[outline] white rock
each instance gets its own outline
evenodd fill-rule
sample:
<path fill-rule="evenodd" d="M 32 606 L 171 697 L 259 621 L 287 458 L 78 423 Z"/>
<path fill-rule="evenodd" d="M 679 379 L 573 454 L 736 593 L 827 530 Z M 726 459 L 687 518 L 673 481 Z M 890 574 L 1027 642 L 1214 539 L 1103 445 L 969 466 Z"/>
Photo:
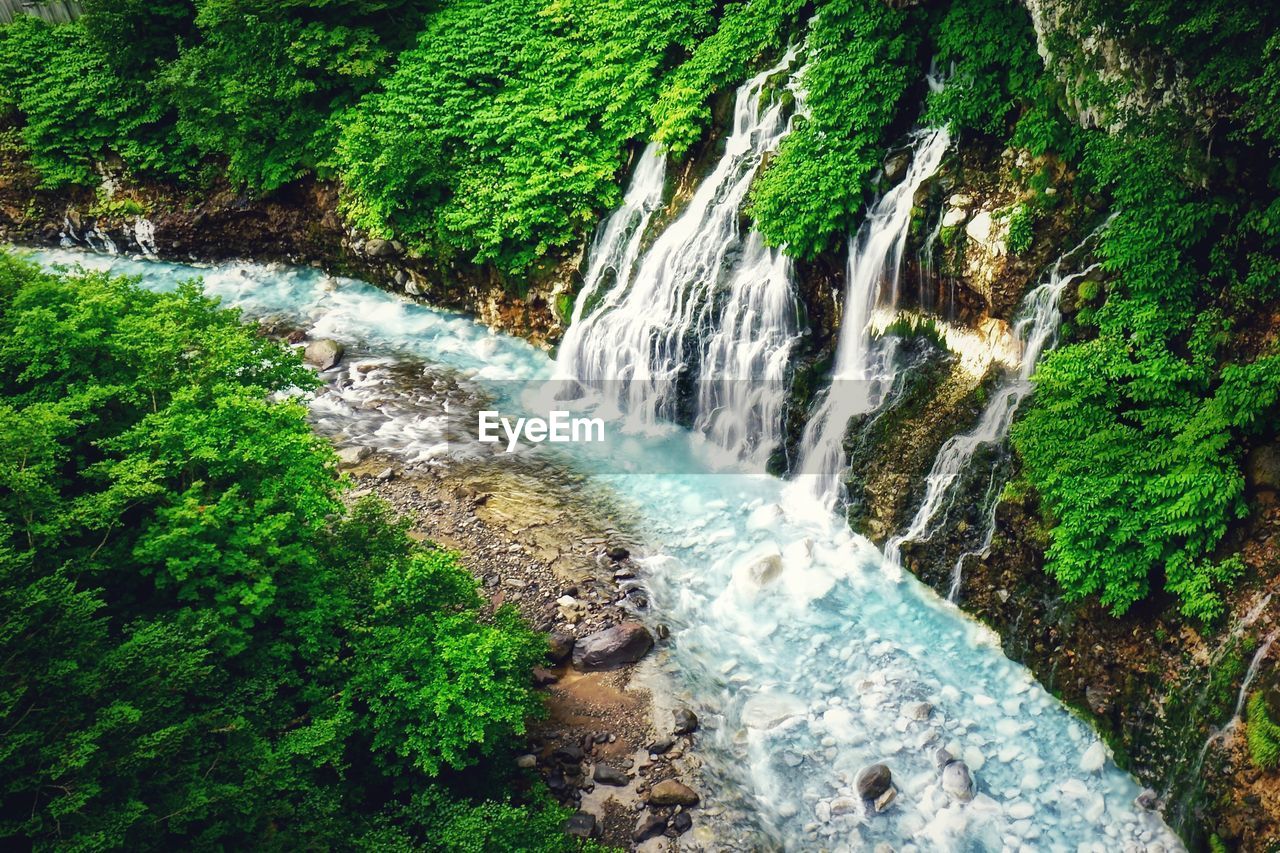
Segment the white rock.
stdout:
<path fill-rule="evenodd" d="M 1079 763 L 1080 769 L 1087 773 L 1092 773 L 1100 771 L 1105 764 L 1107 756 L 1105 746 L 1102 741 L 1096 741 L 1084 753 Z"/>
<path fill-rule="evenodd" d="M 989 211 L 984 210 L 979 212 L 969 220 L 965 227 L 966 235 L 976 243 L 985 245 L 990 239 L 994 225 L 992 216 Z"/>
<path fill-rule="evenodd" d="M 959 207 L 952 207 L 945 212 L 941 223 L 943 227 L 954 227 L 965 221 L 967 215 L 967 211 Z"/>
<path fill-rule="evenodd" d="M 1018 801 L 1011 804 L 1007 807 L 1007 812 L 1010 818 L 1017 820 L 1023 820 L 1031 818 L 1035 814 L 1035 809 L 1033 805 L 1026 801 Z"/>

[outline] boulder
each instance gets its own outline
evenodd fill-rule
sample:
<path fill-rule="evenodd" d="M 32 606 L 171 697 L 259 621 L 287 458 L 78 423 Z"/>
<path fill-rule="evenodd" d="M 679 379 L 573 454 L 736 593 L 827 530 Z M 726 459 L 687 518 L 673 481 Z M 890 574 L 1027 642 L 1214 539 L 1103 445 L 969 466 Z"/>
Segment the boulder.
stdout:
<path fill-rule="evenodd" d="M 896 799 L 897 793 L 897 789 L 891 786 L 873 802 L 876 813 L 880 813 L 889 808 Z"/>
<path fill-rule="evenodd" d="M 331 339 L 319 339 L 309 342 L 306 346 L 304 352 L 304 359 L 309 363 L 315 366 L 321 371 L 330 369 L 339 363 L 344 355 L 345 349 L 344 345 Z"/>
<path fill-rule="evenodd" d="M 675 741 L 674 737 L 666 737 L 659 739 L 648 746 L 648 753 L 652 755 L 660 755 L 666 753 L 675 745 Z"/>
<path fill-rule="evenodd" d="M 654 785 L 650 791 L 649 798 L 649 804 L 657 806 L 693 806 L 699 804 L 700 798 L 697 792 L 675 779 L 667 779 Z"/>
<path fill-rule="evenodd" d="M 548 657 L 551 662 L 558 665 L 568 659 L 572 652 L 576 639 L 571 635 L 559 632 L 554 632 L 548 635 Z"/>
<path fill-rule="evenodd" d="M 681 811 L 672 817 L 671 826 L 678 835 L 687 832 L 692 826 L 692 816 L 686 811 Z"/>
<path fill-rule="evenodd" d="M 891 182 L 895 182 L 904 175 L 911 160 L 910 154 L 903 152 L 894 155 L 887 159 L 884 165 L 884 175 Z"/>
<path fill-rule="evenodd" d="M 585 671 L 610 670 L 638 661 L 652 648 L 654 641 L 647 629 L 637 622 L 625 622 L 580 639 L 575 644 L 572 655 L 573 665 Z"/>
<path fill-rule="evenodd" d="M 597 833 L 596 817 L 585 811 L 578 811 L 563 822 L 562 827 L 563 832 L 569 835 L 586 839 L 594 837 Z"/>
<path fill-rule="evenodd" d="M 623 547 L 612 547 L 607 552 L 607 557 L 614 562 L 620 562 L 629 558 L 630 554 L 629 550 Z"/>
<path fill-rule="evenodd" d="M 951 760 L 942 768 L 941 781 L 942 789 L 949 796 L 961 802 L 967 802 L 973 799 L 974 793 L 974 783 L 968 767 L 963 761 Z"/>
<path fill-rule="evenodd" d="M 539 687 L 545 687 L 558 681 L 560 677 L 556 673 L 542 667 L 533 667 L 532 672 L 534 684 Z"/>
<path fill-rule="evenodd" d="M 695 713 L 685 707 L 674 711 L 673 710 L 674 722 L 673 734 L 678 735 L 690 734 L 697 730 L 699 723 L 698 719 Z"/>
<path fill-rule="evenodd" d="M 537 763 L 537 759 L 535 755 L 531 754 L 524 754 L 517 757 L 516 762 L 516 766 L 522 769 L 532 769 L 536 767 Z"/>
<path fill-rule="evenodd" d="M 947 228 L 955 227 L 964 222 L 968 215 L 965 209 L 956 207 L 952 207 L 945 212 L 941 223 L 942 227 Z"/>
<path fill-rule="evenodd" d="M 648 811 L 640 817 L 631 835 L 633 841 L 639 843 L 662 834 L 665 830 L 667 823 L 666 819 Z"/>
<path fill-rule="evenodd" d="M 605 785 L 620 787 L 626 786 L 630 780 L 627 774 L 621 770 L 606 764 L 596 764 L 593 773 L 593 780 L 598 783 Z"/>
<path fill-rule="evenodd" d="M 368 257 L 373 258 L 388 258 L 395 257 L 398 253 L 395 246 L 391 241 L 379 238 L 373 238 L 366 242 L 365 247 L 365 252 Z"/>
<path fill-rule="evenodd" d="M 892 775 L 890 770 L 885 764 L 874 764 L 865 768 L 859 773 L 855 783 L 858 794 L 864 800 L 876 800 L 890 788 L 892 783 Z"/>
<path fill-rule="evenodd" d="M 366 447 L 349 446 L 338 450 L 336 454 L 340 465 L 345 467 L 349 467 L 357 465 L 371 454 L 371 450 Z"/>

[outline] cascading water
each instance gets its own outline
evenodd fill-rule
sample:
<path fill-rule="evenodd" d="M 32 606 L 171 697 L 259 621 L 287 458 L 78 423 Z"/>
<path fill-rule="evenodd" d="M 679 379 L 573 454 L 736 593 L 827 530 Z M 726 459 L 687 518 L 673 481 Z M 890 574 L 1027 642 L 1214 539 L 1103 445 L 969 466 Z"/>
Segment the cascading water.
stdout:
<path fill-rule="evenodd" d="M 740 234 L 741 213 L 757 170 L 765 155 L 776 148 L 790 128 L 782 98 L 767 98 L 768 89 L 796 60 L 794 48 L 775 65 L 747 81 L 737 92 L 732 129 L 720 161 L 694 194 L 683 213 L 664 229 L 634 267 L 618 270 L 616 284 L 602 297 L 596 285 L 584 288 L 575 305 L 575 321 L 561 346 L 557 373 L 601 392 L 616 409 L 628 413 L 639 424 L 652 425 L 660 418 L 677 420 L 681 377 L 698 376 L 700 363 L 711 363 L 718 386 L 699 394 L 698 422 L 711 437 L 747 457 L 776 442 L 776 413 L 781 411 L 782 383 L 763 381 L 785 368 L 786 352 L 795 335 L 795 310 L 790 283 L 790 265 L 780 251 L 767 248 L 757 233 Z M 633 243 L 619 222 L 634 220 L 636 214 L 625 204 L 604 227 L 601 237 L 593 256 L 628 256 L 616 246 Z M 627 196 L 648 197 L 651 175 L 638 170 Z"/>
<path fill-rule="evenodd" d="M 1000 651 L 997 638 L 909 576 L 887 579 L 881 555 L 837 518 L 792 517 L 782 481 L 764 475 L 713 471 L 704 459 L 705 440 L 691 432 L 671 430 L 618 444 L 608 460 L 583 455 L 588 445 L 567 445 L 574 477 L 631 507 L 633 527 L 654 535 L 642 565 L 655 610 L 672 633 L 655 660 L 671 673 L 653 672 L 653 690 L 677 693 L 702 719 L 696 754 L 704 766 L 698 785 L 713 808 L 695 809 L 691 842 L 724 849 L 871 849 L 882 842 L 901 852 L 942 850 L 1149 851 L 1181 848 L 1157 814 L 1134 806 L 1139 786 L 1110 762 L 1097 736 Z M 163 290 L 202 273 L 207 291 L 252 317 L 276 317 L 348 344 L 352 369 L 329 371 L 330 383 L 311 404 L 318 428 L 345 441 L 419 460 L 441 440 L 429 427 L 441 394 L 454 407 L 459 393 L 502 393 L 502 379 L 552 380 L 555 370 L 542 352 L 461 317 L 437 312 L 356 281 L 331 279 L 316 270 L 245 264 L 197 268 L 61 251 L 39 253 L 42 263 L 77 261 L 141 277 L 143 286 Z M 877 761 L 891 767 L 898 797 L 882 814 L 866 807 L 853 788 L 859 769 Z M 957 796 L 943 788 L 934 755 L 939 747 L 962 759 L 974 775 L 977 790 Z M 625 472 L 670 470 L 668 477 Z"/>
<path fill-rule="evenodd" d="M 839 502 L 841 477 L 847 464 L 843 443 L 850 418 L 875 408 L 881 395 L 893 382 L 893 347 L 877 345 L 871 334 L 872 313 L 882 302 L 897 303 L 898 279 L 916 193 L 925 180 L 935 174 L 951 141 L 946 128 L 918 131 L 913 141 L 913 158 L 903 180 L 873 204 L 862 227 L 850 241 L 845 296 L 831 384 L 816 412 L 808 422 L 802 440 L 797 480 L 829 509 Z"/>
<path fill-rule="evenodd" d="M 1065 289 L 1094 271 L 1096 264 L 1068 273 L 1063 270 L 1094 239 L 1092 234 L 1085 242 L 1060 257 L 1050 269 L 1046 279 L 1025 297 L 1019 310 L 1013 331 L 1021 349 L 1018 374 L 1002 385 L 992 394 L 975 428 L 967 433 L 951 437 L 942 446 L 926 479 L 925 495 L 919 508 L 905 531 L 889 539 L 885 546 L 885 557 L 895 565 L 901 565 L 901 548 L 904 543 L 929 540 L 945 521 L 945 510 L 956 497 L 954 486 L 980 448 L 1003 444 L 1021 402 L 1032 390 L 1031 377 L 1043 353 L 1054 345 L 1061 321 L 1060 298 Z M 948 598 L 954 600 L 959 588 L 963 556 L 957 561 Z"/>
<path fill-rule="evenodd" d="M 589 252 L 589 261 L 580 292 L 575 302 L 570 325 L 561 343 L 561 352 L 568 354 L 561 361 L 573 363 L 584 345 L 584 330 L 588 327 L 581 320 L 600 299 L 606 300 L 603 310 L 607 310 L 616 298 L 627 291 L 652 214 L 661 207 L 666 176 L 665 159 L 656 143 L 649 143 L 639 157 L 621 206 L 608 217 L 598 230 Z"/>

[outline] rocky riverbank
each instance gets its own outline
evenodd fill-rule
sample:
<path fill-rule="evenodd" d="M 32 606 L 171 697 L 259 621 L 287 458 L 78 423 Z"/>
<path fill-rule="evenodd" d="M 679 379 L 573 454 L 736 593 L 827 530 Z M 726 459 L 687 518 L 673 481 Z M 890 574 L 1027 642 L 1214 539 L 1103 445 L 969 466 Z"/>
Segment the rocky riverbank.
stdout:
<path fill-rule="evenodd" d="M 546 666 L 535 670 L 534 678 L 546 693 L 549 716 L 531 729 L 528 752 L 517 759 L 518 766 L 536 771 L 560 801 L 578 810 L 565 829 L 619 847 L 649 851 L 676 849 L 676 839 L 696 825 L 701 797 L 694 787 L 699 765 L 694 748 L 699 724 L 693 713 L 654 696 L 652 658 L 662 656 L 666 633 L 658 615 L 648 614 L 641 570 L 631 557 L 641 543 L 603 500 L 591 499 L 576 489 L 581 484 L 544 479 L 541 472 L 512 466 L 407 467 L 394 458 L 347 448 L 340 452 L 344 468 L 355 481 L 351 499 L 374 493 L 411 521 L 413 536 L 459 551 L 493 607 L 513 603 L 532 626 L 547 633 L 550 649 Z"/>

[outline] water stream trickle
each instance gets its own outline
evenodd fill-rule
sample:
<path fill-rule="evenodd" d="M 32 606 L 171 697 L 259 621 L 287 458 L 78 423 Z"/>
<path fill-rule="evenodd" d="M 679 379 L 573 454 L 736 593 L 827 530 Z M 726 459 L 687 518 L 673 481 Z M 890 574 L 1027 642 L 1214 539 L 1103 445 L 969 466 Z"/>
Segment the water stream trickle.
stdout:
<path fill-rule="evenodd" d="M 1095 237 L 1091 235 L 1083 243 L 1067 252 L 1054 263 L 1043 281 L 1025 296 L 1017 314 L 1012 333 L 1020 348 L 1018 371 L 992 393 L 975 427 L 969 432 L 951 437 L 942 445 L 927 476 L 924 499 L 906 529 L 888 540 L 884 549 L 887 560 L 900 566 L 904 543 L 927 541 L 946 526 L 947 510 L 959 495 L 954 487 L 980 448 L 1003 445 L 1020 404 L 1032 390 L 1031 377 L 1042 355 L 1055 344 L 1061 321 L 1059 305 L 1062 292 L 1095 271 L 1097 264 L 1089 264 L 1076 271 L 1067 271 Z M 948 598 L 954 600 L 959 590 L 965 553 L 956 562 Z M 994 493 L 988 488 L 988 527 L 982 548 L 989 547 L 994 523 Z"/>

